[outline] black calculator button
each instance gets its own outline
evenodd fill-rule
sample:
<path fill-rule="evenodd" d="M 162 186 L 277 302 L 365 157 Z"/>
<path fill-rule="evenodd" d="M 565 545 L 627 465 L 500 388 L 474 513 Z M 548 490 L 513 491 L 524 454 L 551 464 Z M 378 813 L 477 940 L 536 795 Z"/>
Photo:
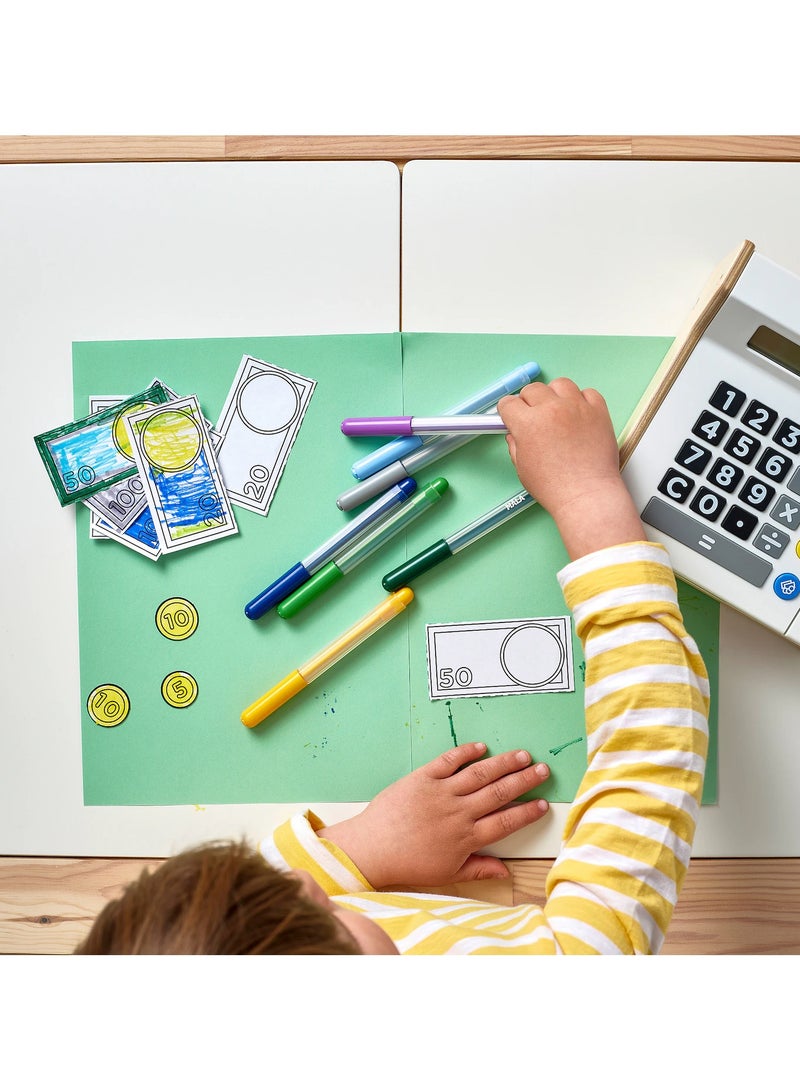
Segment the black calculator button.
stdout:
<path fill-rule="evenodd" d="M 767 435 L 777 419 L 778 413 L 773 409 L 754 399 L 750 403 L 741 418 L 743 425 L 762 435 Z"/>
<path fill-rule="evenodd" d="M 748 540 L 754 532 L 759 521 L 758 515 L 734 504 L 726 514 L 721 524 L 722 528 L 741 540 Z"/>
<path fill-rule="evenodd" d="M 744 403 L 746 396 L 744 392 L 726 383 L 720 382 L 709 400 L 710 404 L 720 411 L 732 417 L 736 416 Z"/>
<path fill-rule="evenodd" d="M 800 525 L 800 500 L 781 494 L 770 512 L 770 516 L 782 526 L 791 530 L 796 530 Z"/>
<path fill-rule="evenodd" d="M 768 446 L 757 463 L 755 469 L 773 481 L 782 482 L 792 467 L 792 461 L 787 455 Z"/>
<path fill-rule="evenodd" d="M 716 522 L 726 505 L 725 499 L 706 487 L 701 487 L 690 504 L 690 508 L 710 522 Z"/>
<path fill-rule="evenodd" d="M 764 511 L 775 496 L 775 489 L 754 477 L 748 477 L 737 496 L 758 511 Z"/>
<path fill-rule="evenodd" d="M 733 432 L 724 446 L 725 451 L 743 463 L 749 464 L 755 456 L 761 446 L 760 442 L 753 436 L 737 428 Z"/>
<path fill-rule="evenodd" d="M 778 427 L 773 437 L 773 441 L 779 444 L 787 450 L 796 452 L 800 450 L 800 425 L 786 417 Z"/>
<path fill-rule="evenodd" d="M 744 475 L 744 470 L 723 459 L 717 459 L 707 475 L 707 479 L 714 485 L 722 490 L 730 493 L 734 491 Z"/>
<path fill-rule="evenodd" d="M 711 457 L 711 452 L 698 444 L 690 440 L 686 440 L 681 447 L 675 458 L 676 463 L 691 471 L 698 474 L 703 472 Z"/>
<path fill-rule="evenodd" d="M 672 468 L 664 475 L 658 486 L 658 490 L 664 495 L 679 503 L 683 503 L 691 492 L 695 482 L 692 479 Z"/>
<path fill-rule="evenodd" d="M 729 425 L 721 418 L 708 411 L 703 411 L 698 418 L 692 429 L 692 433 L 714 446 L 718 446 L 728 430 Z"/>

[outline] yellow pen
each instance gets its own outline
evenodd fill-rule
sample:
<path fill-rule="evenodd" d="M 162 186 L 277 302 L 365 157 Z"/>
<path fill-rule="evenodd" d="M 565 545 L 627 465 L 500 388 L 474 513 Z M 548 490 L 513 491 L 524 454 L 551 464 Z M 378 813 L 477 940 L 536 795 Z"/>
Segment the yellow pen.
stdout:
<path fill-rule="evenodd" d="M 395 591 L 353 626 L 306 663 L 291 673 L 246 709 L 241 716 L 242 723 L 249 728 L 255 727 L 347 654 L 407 607 L 415 595 L 410 588 L 404 587 Z"/>

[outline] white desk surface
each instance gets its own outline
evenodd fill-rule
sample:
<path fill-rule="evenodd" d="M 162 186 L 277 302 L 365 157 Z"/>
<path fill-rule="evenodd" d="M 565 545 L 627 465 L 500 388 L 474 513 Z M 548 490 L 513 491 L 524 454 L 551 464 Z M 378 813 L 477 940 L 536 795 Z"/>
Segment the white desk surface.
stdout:
<path fill-rule="evenodd" d="M 405 166 L 403 177 L 403 326 L 405 330 L 675 336 L 712 269 L 746 237 L 766 256 L 800 274 L 800 218 L 797 214 L 800 164 L 793 163 L 538 161 L 416 161 Z M 719 804 L 702 808 L 694 850 L 696 856 L 800 856 L 800 720 L 797 684 L 800 673 L 800 649 L 724 606 L 720 624 L 719 739 Z M 502 843 L 502 855 L 552 855 L 567 805 L 555 805 L 547 829 L 540 825 Z"/>
<path fill-rule="evenodd" d="M 245 834 L 257 837 L 296 808 L 271 806 L 91 808 L 82 805 L 74 512 L 59 507 L 37 455 L 32 436 L 72 417 L 71 342 L 85 340 L 393 332 L 398 329 L 400 175 L 396 166 L 386 162 L 254 163 L 0 165 L 0 357 L 7 390 L 1 443 L 13 512 L 0 546 L 4 576 L 2 680 L 3 714 L 0 730 L 0 855 L 164 856 L 201 839 Z"/>
<path fill-rule="evenodd" d="M 0 354 L 11 389 L 2 446 L 17 456 L 11 493 L 15 516 L 1 548 L 5 578 L 1 670 L 4 720 L 0 736 L 0 855 L 164 856 L 206 837 L 257 836 L 297 808 L 286 806 L 84 808 L 82 804 L 74 532 L 70 512 L 56 508 L 31 436 L 70 415 L 72 340 L 380 332 L 398 329 L 400 183 L 397 168 L 388 163 L 200 163 L 0 166 L 0 300 Z M 800 271 L 800 225 L 794 204 L 800 181 L 800 164 L 553 161 L 407 163 L 403 175 L 403 323 L 404 330 L 674 335 L 712 267 L 745 236 L 772 259 Z M 798 649 L 724 608 L 721 629 L 719 806 L 703 808 L 695 849 L 697 856 L 800 856 L 800 800 L 796 791 L 800 740 L 790 695 L 800 662 Z M 504 856 L 552 856 L 557 852 L 566 804 L 559 804 L 547 821 L 495 847 Z M 356 807 L 310 802 L 333 820 Z"/>

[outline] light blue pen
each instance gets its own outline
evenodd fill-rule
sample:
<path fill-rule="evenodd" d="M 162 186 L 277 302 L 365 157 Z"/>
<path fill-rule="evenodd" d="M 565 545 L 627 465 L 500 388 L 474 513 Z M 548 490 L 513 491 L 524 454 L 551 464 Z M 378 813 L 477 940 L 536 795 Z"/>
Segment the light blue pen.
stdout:
<path fill-rule="evenodd" d="M 451 408 L 445 411 L 444 415 L 479 413 L 492 406 L 503 396 L 515 393 L 540 375 L 540 366 L 534 362 L 530 362 L 518 367 L 488 386 Z M 352 467 L 353 476 L 359 480 L 363 480 L 385 467 L 408 456 L 425 442 L 423 437 L 417 435 L 395 439 L 383 445 L 376 450 L 356 461 Z"/>

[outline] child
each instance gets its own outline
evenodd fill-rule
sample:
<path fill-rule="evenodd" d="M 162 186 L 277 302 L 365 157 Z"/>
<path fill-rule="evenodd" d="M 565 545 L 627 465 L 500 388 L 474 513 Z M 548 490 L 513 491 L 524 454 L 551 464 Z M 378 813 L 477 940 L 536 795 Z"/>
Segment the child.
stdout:
<path fill-rule="evenodd" d="M 387 892 L 507 875 L 504 864 L 480 849 L 540 819 L 549 809 L 543 800 L 514 802 L 543 783 L 550 771 L 521 750 L 488 757 L 482 742 L 459 745 L 385 789 L 359 815 L 328 827 L 313 813 L 297 814 L 261 844 L 262 856 L 243 845 L 212 845 L 179 855 L 139 880 L 102 912 L 78 953 L 446 953 L 450 954 L 655 953 L 660 948 L 688 865 L 701 796 L 707 746 L 708 681 L 697 647 L 684 629 L 667 552 L 649 542 L 620 474 L 617 444 L 605 402 L 597 392 L 559 378 L 548 385 L 535 383 L 500 401 L 510 455 L 522 484 L 554 518 L 571 562 L 557 575 L 584 647 L 588 768 L 567 818 L 561 851 L 548 876 L 545 906 L 504 907 L 441 895 Z"/>

